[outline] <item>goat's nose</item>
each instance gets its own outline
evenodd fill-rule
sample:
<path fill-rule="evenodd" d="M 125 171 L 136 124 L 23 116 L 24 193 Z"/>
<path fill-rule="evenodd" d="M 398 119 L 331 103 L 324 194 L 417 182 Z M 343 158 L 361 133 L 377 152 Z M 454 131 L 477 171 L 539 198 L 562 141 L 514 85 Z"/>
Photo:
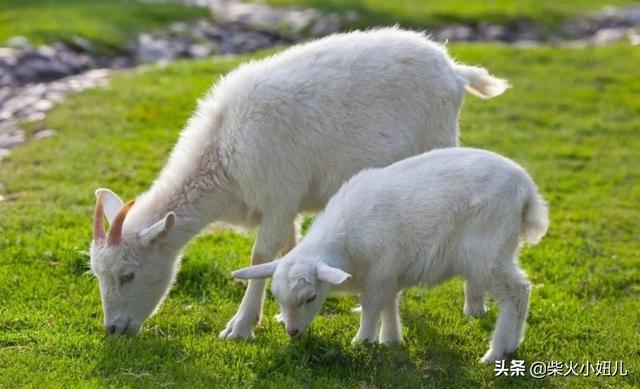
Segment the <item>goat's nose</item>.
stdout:
<path fill-rule="evenodd" d="M 298 329 L 288 329 L 287 332 L 290 337 L 296 337 L 294 336 L 298 335 L 299 331 Z"/>
<path fill-rule="evenodd" d="M 116 331 L 116 326 L 114 325 L 108 325 L 110 326 L 106 326 L 105 329 L 108 334 L 114 334 Z"/>

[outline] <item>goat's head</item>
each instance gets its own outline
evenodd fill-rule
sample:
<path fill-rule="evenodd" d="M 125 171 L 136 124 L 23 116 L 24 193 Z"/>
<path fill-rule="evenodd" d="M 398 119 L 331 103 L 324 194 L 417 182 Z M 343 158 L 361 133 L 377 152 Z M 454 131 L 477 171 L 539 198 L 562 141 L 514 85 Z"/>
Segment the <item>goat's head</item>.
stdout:
<path fill-rule="evenodd" d="M 154 313 L 168 292 L 176 274 L 178 252 L 170 249 L 163 242 L 175 224 L 175 214 L 171 212 L 157 222 L 138 231 L 125 231 L 124 223 L 128 213 L 134 205 L 133 200 L 125 204 L 109 189 L 97 189 L 96 194 L 97 199 L 93 223 L 93 239 L 91 249 L 91 270 L 98 278 L 104 315 L 104 327 L 109 334 L 136 334 L 146 319 Z M 111 225 L 109 231 L 105 233 L 104 222 L 105 215 Z"/>
<path fill-rule="evenodd" d="M 342 270 L 328 265 L 320 261 L 307 258 L 296 258 L 296 254 L 292 252 L 280 260 L 238 270 L 233 272 L 234 277 L 245 279 L 261 279 L 273 277 L 272 286 L 272 293 L 278 302 L 281 310 L 281 317 L 285 325 L 286 332 L 292 337 L 300 336 L 305 332 L 312 321 L 322 308 L 332 286 L 342 284 L 351 276 Z"/>

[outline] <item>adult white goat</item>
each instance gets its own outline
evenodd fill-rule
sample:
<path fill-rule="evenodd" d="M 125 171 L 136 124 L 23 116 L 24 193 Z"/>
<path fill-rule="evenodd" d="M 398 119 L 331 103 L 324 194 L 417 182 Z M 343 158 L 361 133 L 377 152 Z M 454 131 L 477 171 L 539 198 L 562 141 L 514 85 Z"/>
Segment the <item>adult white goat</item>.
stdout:
<path fill-rule="evenodd" d="M 266 59 L 245 64 L 221 80 L 199 104 L 197 111 L 189 121 L 162 172 L 149 190 L 127 206 L 111 191 L 99 188 L 94 220 L 94 236 L 91 251 L 91 267 L 99 280 L 104 312 L 104 325 L 109 333 L 137 332 L 145 319 L 155 311 L 168 291 L 177 271 L 181 248 L 207 225 L 217 220 L 246 225 L 261 225 L 252 253 L 252 264 L 260 264 L 293 247 L 296 239 L 294 219 L 300 211 L 321 209 L 347 178 L 364 168 L 383 166 L 430 149 L 457 145 L 457 115 L 466 89 L 483 98 L 495 97 L 507 88 L 506 82 L 490 76 L 485 69 L 457 64 L 448 56 L 444 48 L 418 33 L 388 28 L 371 31 L 335 35 L 292 48 Z M 259 321 L 264 293 L 264 281 L 251 281 L 237 313 L 219 335 L 224 338 L 251 338 L 253 326 Z M 108 237 L 104 230 L 103 213 L 112 225 Z"/>
<path fill-rule="evenodd" d="M 527 313 L 530 287 L 525 275 L 518 265 L 516 257 L 520 238 L 527 242 L 537 242 L 546 232 L 548 225 L 548 210 L 534 183 L 524 169 L 510 160 L 490 152 L 465 148 L 451 148 L 433 151 L 398 162 L 386 168 L 365 170 L 349 180 L 329 202 L 301 242 L 280 260 L 235 271 L 234 275 L 240 278 L 261 279 L 273 276 L 272 292 L 278 301 L 287 332 L 293 337 L 302 334 L 319 311 L 332 288 L 361 294 L 361 323 L 355 341 L 401 342 L 402 336 L 397 297 L 401 290 L 416 284 L 434 286 L 454 276 L 462 276 L 474 290 L 466 300 L 464 311 L 468 314 L 482 314 L 485 310 L 483 293 L 490 290 L 497 298 L 500 310 L 490 348 L 482 359 L 485 363 L 501 359 L 515 350 L 520 342 Z M 381 315 L 382 324 L 378 335 L 377 327 Z"/>

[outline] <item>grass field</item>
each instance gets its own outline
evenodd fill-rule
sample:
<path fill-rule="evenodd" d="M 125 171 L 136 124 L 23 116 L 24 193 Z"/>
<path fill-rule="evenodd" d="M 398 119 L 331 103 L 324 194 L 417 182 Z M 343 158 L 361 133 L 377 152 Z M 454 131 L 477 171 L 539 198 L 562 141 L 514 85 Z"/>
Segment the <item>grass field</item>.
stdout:
<path fill-rule="evenodd" d="M 405 294 L 401 307 L 406 342 L 400 347 L 350 346 L 359 318 L 349 311 L 357 303 L 354 297 L 332 297 L 308 334 L 293 343 L 272 317 L 278 310 L 271 296 L 267 298 L 266 315 L 253 341 L 227 342 L 216 337 L 241 300 L 245 285 L 232 279 L 229 272 L 247 263 L 254 236 L 227 231 L 203 235 L 188 246 L 178 281 L 166 302 L 137 338 L 105 337 L 101 326 L 102 316 L 97 282 L 85 274 L 95 188 L 105 186 L 131 199 L 152 182 L 197 99 L 215 79 L 244 60 L 230 58 L 175 64 L 164 68 L 128 71 L 114 78 L 107 89 L 87 91 L 72 97 L 33 128 L 54 128 L 60 132 L 56 137 L 30 142 L 0 163 L 0 181 L 4 183 L 6 201 L 0 203 L 0 387 L 268 387 L 480 387 L 636 387 L 640 386 L 640 244 L 638 240 L 640 141 L 640 51 L 628 45 L 583 50 L 538 48 L 522 49 L 488 45 L 450 45 L 451 53 L 463 62 L 485 65 L 495 74 L 508 78 L 514 87 L 503 96 L 486 102 L 468 95 L 461 118 L 462 140 L 467 145 L 488 148 L 515 159 L 530 171 L 550 203 L 552 224 L 548 235 L 538 247 L 525 249 L 520 258 L 534 285 L 527 335 L 515 358 L 530 362 L 623 360 L 628 377 L 562 377 L 537 380 L 530 377 L 494 377 L 494 369 L 476 362 L 485 351 L 496 317 L 496 306 L 491 303 L 487 317 L 472 320 L 464 317 L 462 283 L 456 280 L 430 291 L 412 289 Z"/>
<path fill-rule="evenodd" d="M 381 24 L 392 24 L 399 23 L 405 26 L 420 28 L 438 26 L 451 23 L 459 23 L 476 24 L 482 21 L 500 24 L 506 24 L 521 20 L 535 21 L 552 29 L 558 29 L 560 23 L 579 14 L 601 10 L 604 5 L 627 5 L 635 2 L 628 0 L 580 0 L 568 1 L 546 0 L 485 0 L 479 1 L 457 0 L 434 1 L 414 0 L 265 0 L 269 3 L 280 6 L 299 6 L 312 7 L 328 11 L 344 12 L 348 10 L 358 11 L 360 18 L 350 24 L 350 27 L 364 27 Z"/>
<path fill-rule="evenodd" d="M 207 8 L 190 7 L 174 3 L 153 3 L 136 0 L 0 0 L 0 45 L 13 36 L 26 36 L 37 44 L 41 44 L 58 40 L 67 41 L 76 36 L 84 37 L 94 43 L 99 52 L 113 53 L 126 49 L 127 42 L 134 38 L 137 33 L 163 27 L 174 21 L 210 16 L 210 12 Z"/>

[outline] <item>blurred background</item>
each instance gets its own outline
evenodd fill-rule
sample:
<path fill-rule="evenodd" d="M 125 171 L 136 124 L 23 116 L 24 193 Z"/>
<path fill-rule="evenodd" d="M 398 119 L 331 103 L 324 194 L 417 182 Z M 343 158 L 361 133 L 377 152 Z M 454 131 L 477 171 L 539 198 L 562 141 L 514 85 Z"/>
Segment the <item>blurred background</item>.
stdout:
<path fill-rule="evenodd" d="M 37 121 L 68 93 L 102 83 L 112 69 L 128 68 L 147 63 L 168 62 L 180 59 L 197 59 L 215 55 L 247 53 L 274 46 L 284 45 L 341 31 L 384 25 L 395 25 L 427 31 L 436 40 L 443 42 L 494 42 L 522 46 L 543 45 L 576 47 L 624 42 L 631 45 L 640 45 L 640 4 L 625 0 L 578 0 L 572 1 L 538 0 L 431 1 L 421 0 L 270 0 L 263 2 L 247 2 L 228 0 L 1 0 L 0 6 L 0 156 L 8 153 L 8 149 L 25 141 L 17 120 Z M 51 85 L 53 81 L 85 73 Z M 104 71 L 86 72 L 93 69 L 108 69 Z M 24 87 L 31 84 L 38 84 L 37 88 Z M 48 136 L 50 131 L 38 135 Z"/>

